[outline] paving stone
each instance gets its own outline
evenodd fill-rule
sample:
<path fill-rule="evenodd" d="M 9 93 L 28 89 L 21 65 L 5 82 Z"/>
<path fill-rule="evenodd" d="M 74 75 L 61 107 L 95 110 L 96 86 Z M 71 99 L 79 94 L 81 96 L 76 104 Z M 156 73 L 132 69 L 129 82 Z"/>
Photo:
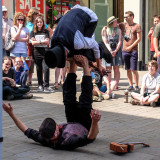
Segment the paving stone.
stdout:
<path fill-rule="evenodd" d="M 143 160 L 159 160 L 160 154 L 160 111 L 160 107 L 154 108 L 152 107 L 132 105 L 129 103 L 124 103 L 124 90 L 128 87 L 127 76 L 126 71 L 121 68 L 121 79 L 119 85 L 121 90 L 113 92 L 117 95 L 117 99 L 106 100 L 102 102 L 98 103 L 93 103 L 93 107 L 100 110 L 102 118 L 99 124 L 99 134 L 96 141 L 93 143 L 83 147 L 77 149 L 73 151 L 62 151 L 54 150 L 50 148 L 44 147 L 37 143 L 30 140 L 23 135 L 17 128 L 6 113 L 3 111 L 3 134 L 4 140 L 2 148 L 3 153 L 2 156 L 3 160 L 74 160 Z M 33 99 L 27 100 L 11 101 L 14 111 L 20 119 L 29 127 L 34 128 L 38 130 L 40 125 L 44 118 L 51 117 L 55 119 L 57 123 L 61 123 L 66 121 L 65 116 L 65 109 L 63 104 L 62 95 L 62 89 L 61 87 L 54 93 L 49 94 L 36 92 L 37 86 L 36 75 L 36 71 L 33 76 L 33 85 L 31 88 L 34 95 Z M 116 142 L 129 141 L 140 141 L 144 142 L 149 143 L 151 147 L 147 148 L 140 145 L 135 146 L 135 149 L 130 153 L 125 154 L 121 155 L 116 154 L 109 149 L 109 144 L 114 141 Z M 77 86 L 77 96 L 81 95 L 80 94 L 80 85 L 79 80 L 81 76 L 81 69 L 79 69 L 77 73 L 78 77 Z M 51 87 L 53 87 L 54 71 L 55 70 L 51 70 L 51 74 L 50 81 Z M 140 79 L 140 85 L 142 80 L 142 76 L 147 72 L 145 71 L 139 71 Z"/>

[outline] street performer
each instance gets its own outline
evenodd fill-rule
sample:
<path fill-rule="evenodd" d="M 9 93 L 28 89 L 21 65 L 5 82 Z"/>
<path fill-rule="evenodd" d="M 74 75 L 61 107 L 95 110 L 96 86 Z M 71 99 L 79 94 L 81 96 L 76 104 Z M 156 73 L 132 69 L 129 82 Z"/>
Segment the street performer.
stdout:
<path fill-rule="evenodd" d="M 99 131 L 98 126 L 98 122 L 101 117 L 100 111 L 92 109 L 92 91 L 93 87 L 92 83 L 92 79 L 88 70 L 88 61 L 86 57 L 81 55 L 77 55 L 76 60 L 83 68 L 84 74 L 81 86 L 82 90 L 79 99 L 79 103 L 76 99 L 76 79 L 77 77 L 75 73 L 77 69 L 77 66 L 74 59 L 70 57 L 70 70 L 65 81 L 63 85 L 63 100 L 65 107 L 65 111 L 67 122 L 68 123 L 58 124 L 51 118 L 46 118 L 42 123 L 38 131 L 27 127 L 24 123 L 20 121 L 13 111 L 11 104 L 6 105 L 3 101 L 3 108 L 9 115 L 13 120 L 17 126 L 27 137 L 32 139 L 37 142 L 41 143 L 42 145 L 50 147 L 54 149 L 72 150 L 86 145 L 94 141 L 97 136 Z"/>
<path fill-rule="evenodd" d="M 45 55 L 45 60 L 47 65 L 51 68 L 60 67 L 58 68 L 63 68 L 65 65 L 66 60 L 66 56 L 69 57 L 75 57 L 75 55 L 83 55 L 88 58 L 89 61 L 96 61 L 99 69 L 102 74 L 102 69 L 100 57 L 100 52 L 98 43 L 95 40 L 93 35 L 97 24 L 98 18 L 96 14 L 91 10 L 88 8 L 77 4 L 69 12 L 62 17 L 57 26 L 51 41 L 51 49 L 48 50 Z"/>

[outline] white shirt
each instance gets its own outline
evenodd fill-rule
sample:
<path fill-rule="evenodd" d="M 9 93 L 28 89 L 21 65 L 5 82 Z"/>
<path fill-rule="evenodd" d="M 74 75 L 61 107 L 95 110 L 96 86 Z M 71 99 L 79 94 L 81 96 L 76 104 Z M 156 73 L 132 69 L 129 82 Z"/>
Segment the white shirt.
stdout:
<path fill-rule="evenodd" d="M 156 75 L 152 77 L 149 73 L 148 73 L 144 75 L 142 80 L 142 84 L 145 84 L 146 91 L 147 93 L 151 93 L 155 91 L 156 87 L 156 86 L 160 84 L 160 74 L 158 72 L 155 74 Z"/>

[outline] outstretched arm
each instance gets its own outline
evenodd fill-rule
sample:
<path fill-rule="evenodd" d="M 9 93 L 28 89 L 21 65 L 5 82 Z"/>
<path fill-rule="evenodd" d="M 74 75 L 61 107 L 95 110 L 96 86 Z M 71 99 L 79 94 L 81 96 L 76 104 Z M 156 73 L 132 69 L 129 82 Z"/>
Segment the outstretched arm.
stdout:
<path fill-rule="evenodd" d="M 28 128 L 23 122 L 21 122 L 13 112 L 13 109 L 10 103 L 9 102 L 7 106 L 3 101 L 3 108 L 13 120 L 18 128 L 24 133 Z"/>
<path fill-rule="evenodd" d="M 96 138 L 99 132 L 98 123 L 98 122 L 101 118 L 101 115 L 99 111 L 97 110 L 91 110 L 90 116 L 91 116 L 92 121 L 90 130 L 87 138 L 91 140 L 97 139 Z"/>

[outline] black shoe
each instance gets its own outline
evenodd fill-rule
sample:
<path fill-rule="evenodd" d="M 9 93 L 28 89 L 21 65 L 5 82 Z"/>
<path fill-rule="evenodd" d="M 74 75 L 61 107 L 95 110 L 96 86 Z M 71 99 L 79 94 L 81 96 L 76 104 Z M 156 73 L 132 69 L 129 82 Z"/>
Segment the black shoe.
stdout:
<path fill-rule="evenodd" d="M 27 93 L 21 97 L 24 99 L 31 99 L 33 96 L 33 94 L 31 93 Z"/>
<path fill-rule="evenodd" d="M 155 107 L 157 106 L 156 103 L 157 102 L 152 102 L 151 101 L 150 106 Z"/>
<path fill-rule="evenodd" d="M 140 91 L 140 88 L 139 87 L 135 87 L 135 91 L 138 92 Z"/>
<path fill-rule="evenodd" d="M 129 86 L 127 90 L 130 92 L 134 91 L 135 90 L 134 87 Z"/>

